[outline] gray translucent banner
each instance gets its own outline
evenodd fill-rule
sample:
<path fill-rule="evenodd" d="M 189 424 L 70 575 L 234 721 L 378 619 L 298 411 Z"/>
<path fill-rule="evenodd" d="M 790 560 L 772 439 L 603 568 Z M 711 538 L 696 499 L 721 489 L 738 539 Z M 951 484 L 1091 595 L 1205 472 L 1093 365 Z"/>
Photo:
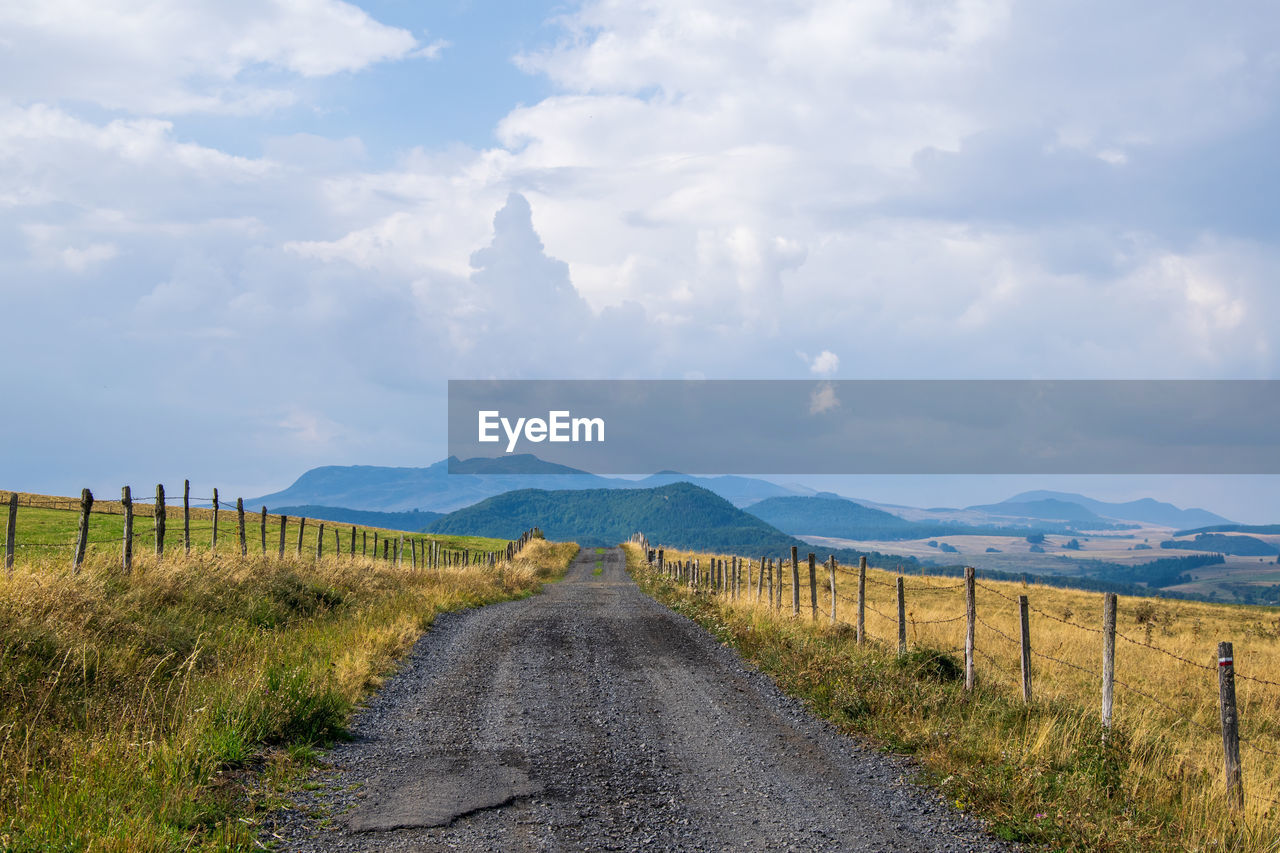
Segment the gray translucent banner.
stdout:
<path fill-rule="evenodd" d="M 969 380 L 450 380 L 448 388 L 449 454 L 459 460 L 502 459 L 480 467 L 496 473 L 549 473 L 526 456 L 596 474 L 650 474 L 665 470 L 710 474 L 1280 474 L 1280 380 L 1105 381 Z M 450 464 L 453 472 L 482 470 L 475 464 Z"/>

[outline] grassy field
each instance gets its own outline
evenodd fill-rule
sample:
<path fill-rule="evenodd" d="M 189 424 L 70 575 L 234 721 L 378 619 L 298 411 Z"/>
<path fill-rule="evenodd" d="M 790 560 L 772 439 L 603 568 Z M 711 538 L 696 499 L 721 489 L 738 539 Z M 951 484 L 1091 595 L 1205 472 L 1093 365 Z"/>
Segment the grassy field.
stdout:
<path fill-rule="evenodd" d="M 19 493 L 15 551 L 19 560 L 72 560 L 77 537 L 79 499 Z M 375 541 L 380 556 L 384 541 L 396 542 L 404 535 L 409 549 L 409 534 L 395 530 L 313 520 L 288 517 L 285 532 L 285 554 L 315 555 L 321 523 L 324 527 L 323 553 L 351 553 L 353 526 L 355 530 L 355 553 L 374 556 Z M 192 506 L 188 531 L 184 531 L 182 504 L 174 506 L 170 497 L 166 513 L 165 553 L 185 552 L 184 538 L 189 535 L 192 554 L 240 555 L 238 520 L 234 503 L 222 506 L 218 514 L 218 536 L 215 550 L 213 542 L 214 510 Z M 121 555 L 124 519 L 120 501 L 95 500 L 90 517 L 87 554 L 93 556 Z M 264 549 L 261 515 L 246 508 L 245 520 L 246 549 L 249 555 L 278 554 L 280 541 L 280 515 L 267 515 Z M 134 554 L 155 553 L 154 505 L 134 502 Z M 506 541 L 476 537 L 412 534 L 420 542 L 429 538 L 447 549 L 505 550 Z M 0 503 L 0 526 L 5 525 L 7 503 Z M 56 509 L 25 505 L 29 503 L 61 507 Z M 10 493 L 0 491 L 0 500 L 7 501 Z"/>
<path fill-rule="evenodd" d="M 786 569 L 781 610 L 756 601 L 754 582 L 748 595 L 730 602 L 642 570 L 636 572 L 650 593 L 697 619 L 837 725 L 918 756 L 928 775 L 957 805 L 991 818 L 1000 834 L 1060 850 L 1280 850 L 1280 611 L 1267 608 L 1123 597 L 1119 601 L 1114 735 L 1105 744 L 1100 736 L 1101 594 L 979 580 L 976 640 L 979 687 L 972 696 L 963 690 L 964 598 L 959 579 L 910 575 L 905 578 L 909 654 L 897 656 L 896 575 L 872 568 L 867 575 L 867 648 L 858 649 L 849 624 L 855 621 L 856 569 L 837 572 L 837 625 L 831 625 L 828 569 L 818 566 L 818 619 L 811 617 L 807 562 L 801 565 L 801 615 L 791 614 L 791 580 Z M 1243 812 L 1229 809 L 1224 793 L 1215 645 L 1222 639 L 1234 642 L 1246 801 Z M 1016 597 L 1030 598 L 1034 702 L 1021 701 Z M 667 561 L 699 557 L 705 570 L 709 557 L 667 550 Z M 629 561 L 638 569 L 640 549 L 628 545 Z"/>
<path fill-rule="evenodd" d="M 132 575 L 122 575 L 118 543 L 98 543 L 79 574 L 71 573 L 69 549 L 21 549 L 14 570 L 0 577 L 0 849 L 19 851 L 76 850 L 255 850 L 256 816 L 272 806 L 276 790 L 315 757 L 314 747 L 342 736 L 349 713 L 381 680 L 439 612 L 530 594 L 566 568 L 578 547 L 535 540 L 510 564 L 427 571 L 386 561 L 328 554 L 317 562 L 313 546 L 280 559 L 270 550 L 240 558 L 237 538 L 233 549 L 195 547 L 189 557 L 177 546 L 158 561 L 151 549 L 138 548 Z M 51 510 L 22 510 L 18 538 L 74 539 L 74 513 Z M 449 546 L 499 551 L 504 541 L 451 538 Z M 109 536 L 109 516 L 97 530 Z"/>
<path fill-rule="evenodd" d="M 974 535 L 941 536 L 928 539 L 896 541 L 854 540 L 812 536 L 801 537 L 815 548 L 827 550 L 847 548 L 905 555 L 937 564 L 964 563 L 978 568 L 1012 573 L 1053 574 L 1068 576 L 1087 574 L 1088 568 L 1077 565 L 1080 560 L 1099 560 L 1126 565 L 1140 564 L 1161 558 L 1196 555 L 1204 552 L 1188 549 L 1160 547 L 1160 543 L 1171 538 L 1174 531 L 1167 527 L 1147 526 L 1123 533 L 1070 536 L 1053 534 L 1045 537 L 1042 553 L 1031 551 L 1032 543 L 1021 537 Z M 1191 583 L 1168 587 L 1172 591 L 1209 595 L 1215 593 L 1220 601 L 1231 601 L 1237 598 L 1233 585 L 1269 586 L 1280 582 L 1280 568 L 1274 556 L 1254 557 L 1226 555 L 1224 564 L 1190 570 Z M 1280 547 L 1280 534 L 1251 534 L 1254 538 Z M 943 552 L 929 541 L 955 548 L 955 553 Z M 1064 547 L 1073 539 L 1078 543 L 1079 549 Z"/>

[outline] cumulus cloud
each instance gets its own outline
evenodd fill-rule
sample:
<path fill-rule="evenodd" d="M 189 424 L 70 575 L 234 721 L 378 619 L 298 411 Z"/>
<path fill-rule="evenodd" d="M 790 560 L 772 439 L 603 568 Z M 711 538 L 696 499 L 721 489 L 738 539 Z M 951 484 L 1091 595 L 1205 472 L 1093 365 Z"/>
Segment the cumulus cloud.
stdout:
<path fill-rule="evenodd" d="M 41 346 L 45 329 L 64 329 L 75 340 L 48 361 L 39 387 L 60 387 L 112 407 L 125 373 L 78 375 L 76 358 L 122 347 L 147 382 L 174 390 L 171 428 L 242 437 L 225 451 L 253 475 L 327 460 L 397 461 L 427 444 L 441 380 L 451 376 L 827 377 L 839 372 L 839 355 L 863 377 L 1270 377 L 1280 368 L 1272 317 L 1279 315 L 1275 135 L 1280 126 L 1280 16 L 1262 1 L 1209 10 L 1201 4 L 945 0 L 941 3 L 587 0 L 551 22 L 552 41 L 516 59 L 554 91 L 507 112 L 486 149 L 457 144 L 378 155 L 378 126 L 353 119 L 331 138 L 292 123 L 233 117 L 271 112 L 332 77 L 411 57 L 449 63 L 459 49 L 412 34 L 338 0 L 182 5 L 161 16 L 130 5 L 6 3 L 0 17 L 0 291 L 21 324 L 14 345 Z M 248 141 L 234 148 L 183 115 L 213 112 Z M 218 406 L 186 389 L 216 382 Z M 70 423 L 77 409 L 69 402 L 50 417 Z M 151 357 L 156 349 L 183 353 L 171 363 Z"/>
<path fill-rule="evenodd" d="M 829 382 L 823 382 L 811 392 L 809 414 L 819 414 L 832 410 L 840 405 L 834 386 Z"/>
<path fill-rule="evenodd" d="M 0 29 L 5 50 L 0 51 L 0 97 L 22 102 L 71 99 L 113 109 L 169 114 L 199 112 L 255 113 L 289 104 L 296 98 L 287 86 L 245 82 L 240 75 L 254 68 L 275 69 L 309 78 L 362 69 L 376 62 L 403 58 L 414 52 L 434 58 L 444 46 L 438 42 L 421 49 L 416 38 L 407 31 L 379 23 L 358 7 L 340 0 L 276 0 L 235 4 L 210 0 L 164 5 L 87 0 L 16 0 L 0 5 Z"/>
<path fill-rule="evenodd" d="M 834 353 L 828 350 L 823 350 L 820 354 L 814 357 L 810 362 L 809 366 L 810 372 L 819 375 L 833 375 L 839 368 L 839 357 Z"/>

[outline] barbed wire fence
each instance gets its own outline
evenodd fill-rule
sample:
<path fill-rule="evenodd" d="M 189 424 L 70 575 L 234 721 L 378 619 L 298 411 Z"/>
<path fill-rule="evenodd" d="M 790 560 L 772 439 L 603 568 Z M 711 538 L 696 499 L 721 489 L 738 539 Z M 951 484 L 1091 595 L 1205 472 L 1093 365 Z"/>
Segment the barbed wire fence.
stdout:
<path fill-rule="evenodd" d="M 402 567 L 407 556 L 414 571 L 509 563 L 534 539 L 543 537 L 540 527 L 530 528 L 500 550 L 453 547 L 443 538 L 328 520 L 269 513 L 265 505 L 256 512 L 245 507 L 242 497 L 229 506 L 214 488 L 209 499 L 191 497 L 189 480 L 184 482 L 181 496 L 167 496 L 163 485 L 158 483 L 154 497 L 135 497 L 130 486 L 122 487 L 120 500 L 97 500 L 87 487 L 79 499 L 10 492 L 6 495 L 4 569 L 12 571 L 20 553 L 46 554 L 69 550 L 72 573 L 79 573 L 92 547 L 96 552 L 110 546 L 120 548 L 120 568 L 126 575 L 132 572 L 135 549 L 151 546 L 157 559 L 163 559 L 167 548 L 180 546 L 184 554 L 206 549 L 195 537 L 207 537 L 209 554 L 247 558 L 252 551 L 284 559 L 292 546 L 295 556 L 312 555 L 318 560 L 326 555 L 326 523 L 332 537 L 333 554 L 355 560 L 358 537 L 360 557 L 392 562 Z M 57 532 L 66 527 L 38 511 L 21 519 L 22 510 L 77 513 L 76 535 L 71 538 Z M 169 515 L 180 511 L 181 531 L 169 530 Z M 35 535 L 22 533 L 30 526 Z"/>
<path fill-rule="evenodd" d="M 1147 639 L 1131 636 L 1116 629 L 1117 594 L 1104 592 L 1102 628 L 1093 627 L 1031 605 L 1028 595 L 1013 596 L 992 585 L 978 581 L 976 570 L 968 566 L 960 583 L 907 582 L 900 566 L 892 583 L 868 574 L 866 556 L 856 569 L 840 566 L 833 556 L 826 561 L 829 610 L 822 608 L 830 625 L 853 627 L 858 646 L 874 640 L 866 622 L 868 612 L 895 633 L 878 641 L 884 648 L 906 655 L 908 631 L 916 635 L 917 628 L 964 623 L 965 644 L 940 651 L 964 654 L 965 689 L 976 690 L 976 659 L 984 660 L 983 680 L 1000 689 L 1020 689 L 1024 703 L 1033 702 L 1032 661 L 1064 668 L 1100 685 L 1103 738 L 1108 738 L 1114 715 L 1114 690 L 1116 686 L 1166 715 L 1167 723 L 1187 726 L 1222 740 L 1225 791 L 1229 803 L 1238 808 L 1245 804 L 1240 746 L 1259 756 L 1280 760 L 1280 753 L 1240 734 L 1240 714 L 1236 696 L 1236 680 L 1266 688 L 1280 688 L 1280 682 L 1236 671 L 1232 642 L 1218 643 L 1216 665 L 1198 662 Z M 652 547 L 642 533 L 631 538 L 642 547 L 646 565 L 695 591 L 737 600 L 751 590 L 754 571 L 755 599 L 781 615 L 785 591 L 790 589 L 791 618 L 802 618 L 801 589 L 807 579 L 811 621 L 820 622 L 815 554 L 808 554 L 807 571 L 794 546 L 790 557 L 769 558 L 709 557 L 705 569 L 700 558 L 666 559 L 666 548 Z M 1115 640 L 1152 652 L 1180 667 L 1206 674 L 1217 672 L 1219 727 L 1206 724 L 1148 691 L 1114 677 Z M 1085 666 L 1031 645 L 1031 615 L 1095 636 L 1101 642 L 1100 667 Z M 959 592 L 964 589 L 964 611 L 920 620 L 905 606 L 909 596 Z M 976 602 L 979 589 L 1016 608 L 1017 627 L 1010 633 L 978 615 Z M 1008 666 L 976 644 L 977 628 L 984 629 L 985 639 L 1000 642 L 1020 658 L 1020 680 L 1012 683 L 1003 676 Z M 886 613 L 871 602 L 866 592 L 868 586 L 889 591 L 896 597 L 897 613 Z M 856 597 L 840 591 L 837 574 L 856 580 Z M 851 623 L 839 617 L 839 602 L 854 608 L 856 619 Z M 1254 790 L 1252 798 L 1279 808 L 1280 802 Z M 1265 730 L 1275 727 L 1270 720 L 1262 720 L 1258 728 Z"/>

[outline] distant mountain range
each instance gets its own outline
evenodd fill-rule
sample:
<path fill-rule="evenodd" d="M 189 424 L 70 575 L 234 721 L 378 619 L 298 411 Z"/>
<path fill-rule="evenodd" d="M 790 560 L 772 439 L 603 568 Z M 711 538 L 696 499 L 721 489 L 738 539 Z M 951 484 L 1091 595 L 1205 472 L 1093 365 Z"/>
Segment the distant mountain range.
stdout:
<path fill-rule="evenodd" d="M 839 539 L 896 541 L 955 535 L 1024 536 L 1031 532 L 1075 534 L 1081 529 L 1098 530 L 1117 529 L 1126 526 L 1103 520 L 1075 503 L 1043 508 L 1045 512 L 1052 512 L 1054 520 L 1035 518 L 1022 513 L 1016 518 L 1010 517 L 1002 524 L 972 524 L 950 521 L 911 521 L 883 510 L 869 507 L 831 493 L 821 493 L 812 497 L 791 496 L 766 499 L 751 505 L 746 511 L 793 535 L 830 537 Z"/>
<path fill-rule="evenodd" d="M 584 546 L 609 546 L 628 539 L 633 532 L 641 531 L 656 545 L 757 557 L 789 555 L 793 545 L 803 554 L 815 550 L 811 545 L 786 534 L 708 490 L 684 481 L 646 489 L 600 489 L 557 491 L 526 489 L 504 493 L 440 518 L 427 527 L 428 532 L 512 538 L 531 526 L 540 526 L 548 539 L 575 541 Z M 856 562 L 864 553 L 874 565 L 917 564 L 913 558 L 845 549 L 833 553 L 841 562 Z"/>
<path fill-rule="evenodd" d="M 286 489 L 249 501 L 250 505 L 267 505 L 275 513 L 288 506 L 400 513 L 413 511 L 449 513 L 510 491 L 629 490 L 646 489 L 686 482 L 713 493 L 787 533 L 865 539 L 909 539 L 969 532 L 1001 535 L 996 531 L 1027 528 L 1049 533 L 1116 529 L 1134 521 L 1183 529 L 1230 524 L 1230 520 L 1201 508 L 1184 509 L 1149 498 L 1121 503 L 1101 501 L 1077 494 L 1042 490 L 1024 492 L 1000 503 L 977 505 L 961 509 L 897 507 L 741 476 L 695 477 L 668 471 L 637 480 L 598 476 L 545 461 L 529 454 L 517 454 L 497 459 L 444 460 L 422 469 L 367 466 L 328 466 L 309 470 Z"/>
<path fill-rule="evenodd" d="M 1189 528 L 1219 524 L 1231 524 L 1230 520 L 1207 510 L 1196 508 L 1182 509 L 1172 504 L 1148 498 L 1125 502 L 1111 502 L 1101 501 L 1078 494 L 1044 490 L 1022 492 L 999 504 L 989 505 L 984 509 L 991 512 L 1000 507 L 1012 510 L 1016 507 L 1038 507 L 1041 512 L 1050 511 L 1064 503 L 1074 504 L 1100 517 L 1112 519 L 1139 522 L 1177 528 Z M 1018 515 L 1018 511 L 1003 514 Z M 1042 515 L 1032 517 L 1051 517 Z"/>
<path fill-rule="evenodd" d="M 266 505 L 275 513 L 277 506 L 315 505 L 387 512 L 419 510 L 445 513 L 477 503 L 485 498 L 515 490 L 643 489 L 685 481 L 714 492 L 739 507 L 770 497 L 815 493 L 811 490 L 784 487 L 764 480 L 737 476 L 700 478 L 667 471 L 638 480 L 603 477 L 545 461 L 530 454 L 514 454 L 505 458 L 458 460 L 455 456 L 424 468 L 400 468 L 369 466 L 327 466 L 308 470 L 286 489 L 249 501 L 249 505 Z M 449 473 L 450 462 L 454 462 L 454 473 Z"/>

